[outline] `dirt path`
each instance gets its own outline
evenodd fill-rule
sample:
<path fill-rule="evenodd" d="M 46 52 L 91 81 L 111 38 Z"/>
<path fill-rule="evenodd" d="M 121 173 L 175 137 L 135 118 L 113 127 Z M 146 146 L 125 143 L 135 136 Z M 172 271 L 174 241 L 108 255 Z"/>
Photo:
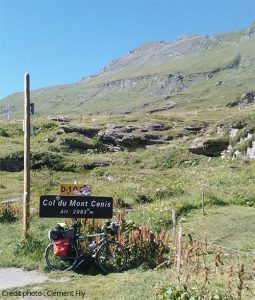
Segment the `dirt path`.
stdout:
<path fill-rule="evenodd" d="M 31 284 L 36 284 L 45 282 L 48 278 L 46 275 L 37 271 L 25 271 L 21 269 L 17 268 L 0 268 L 0 290 L 4 290 L 6 289 L 20 287 L 25 286 Z"/>

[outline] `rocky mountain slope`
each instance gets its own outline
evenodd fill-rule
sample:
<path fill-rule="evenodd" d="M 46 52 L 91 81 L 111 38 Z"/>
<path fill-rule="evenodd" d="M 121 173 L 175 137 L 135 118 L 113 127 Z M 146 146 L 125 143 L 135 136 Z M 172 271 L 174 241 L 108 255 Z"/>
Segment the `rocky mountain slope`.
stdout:
<path fill-rule="evenodd" d="M 196 107 L 212 107 L 225 106 L 236 101 L 244 94 L 250 92 L 254 89 L 255 75 L 255 22 L 248 28 L 235 32 L 219 34 L 212 36 L 197 35 L 180 37 L 176 42 L 149 42 L 131 51 L 126 55 L 113 61 L 96 74 L 82 79 L 73 84 L 50 87 L 32 91 L 31 99 L 35 103 L 37 116 L 43 116 L 51 114 L 99 114 L 103 113 L 116 114 L 127 114 L 140 111 L 152 113 L 156 111 L 167 110 L 174 108 L 188 109 Z M 23 104 L 23 93 L 17 93 L 2 100 L 0 111 L 3 118 L 6 112 L 4 108 L 8 102 L 14 109 L 14 116 L 22 116 Z"/>

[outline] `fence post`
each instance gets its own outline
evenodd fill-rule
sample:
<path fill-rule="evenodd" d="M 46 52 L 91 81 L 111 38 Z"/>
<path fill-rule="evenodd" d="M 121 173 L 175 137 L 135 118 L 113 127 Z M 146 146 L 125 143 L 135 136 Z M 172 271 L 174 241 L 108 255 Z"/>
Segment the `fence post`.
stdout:
<path fill-rule="evenodd" d="M 205 215 L 204 202 L 204 191 L 202 191 L 202 214 Z"/>
<path fill-rule="evenodd" d="M 176 272 L 177 270 L 177 275 L 179 275 L 180 271 L 181 262 L 182 248 L 182 227 L 180 227 L 178 238 L 178 246 L 177 261 Z"/>
<path fill-rule="evenodd" d="M 172 217 L 173 231 L 172 236 L 174 244 L 176 244 L 176 210 L 174 209 L 172 209 Z"/>

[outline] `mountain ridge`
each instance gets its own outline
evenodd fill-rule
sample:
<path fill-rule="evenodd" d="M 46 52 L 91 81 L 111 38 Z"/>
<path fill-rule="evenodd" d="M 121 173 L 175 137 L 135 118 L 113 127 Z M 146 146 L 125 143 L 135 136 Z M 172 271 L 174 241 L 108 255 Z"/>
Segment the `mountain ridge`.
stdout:
<path fill-rule="evenodd" d="M 129 52 L 125 55 L 114 60 L 93 75 L 87 76 L 72 84 L 60 85 L 38 89 L 31 92 L 31 97 L 36 106 L 36 115 L 41 116 L 49 115 L 49 111 L 56 114 L 75 114 L 80 113 L 85 114 L 119 114 L 154 110 L 166 105 L 169 97 L 177 104 L 175 108 L 184 107 L 189 109 L 191 105 L 221 105 L 226 106 L 228 102 L 233 101 L 242 94 L 251 89 L 255 80 L 255 21 L 250 27 L 234 32 L 217 34 L 213 36 L 196 34 L 189 36 L 181 36 L 178 40 L 171 42 L 160 41 L 156 42 L 147 42 Z M 15 107 L 14 116 L 22 115 L 22 93 L 16 93 L 5 98 L 1 101 L 2 107 L 8 103 Z"/>

